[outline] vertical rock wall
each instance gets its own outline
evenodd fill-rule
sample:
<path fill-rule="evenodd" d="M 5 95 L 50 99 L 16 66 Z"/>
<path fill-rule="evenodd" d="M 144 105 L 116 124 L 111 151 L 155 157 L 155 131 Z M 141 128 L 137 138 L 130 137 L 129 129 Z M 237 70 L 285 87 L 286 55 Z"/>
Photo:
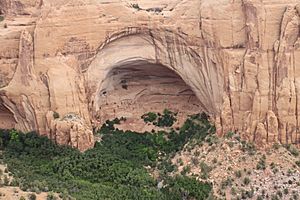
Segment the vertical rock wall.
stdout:
<path fill-rule="evenodd" d="M 68 144 L 83 150 L 93 146 L 92 128 L 100 99 L 101 85 L 111 70 L 129 61 L 133 63 L 142 61 L 150 64 L 159 64 L 172 70 L 189 86 L 198 98 L 202 109 L 208 112 L 214 118 L 220 135 L 232 130 L 238 131 L 242 137 L 263 146 L 277 142 L 299 144 L 300 138 L 298 117 L 300 108 L 298 104 L 300 69 L 300 6 L 298 0 L 200 0 L 174 1 L 170 0 L 156 1 L 141 0 L 132 2 L 90 0 L 86 1 L 74 0 L 66 2 L 61 0 L 36 2 L 0 0 L 1 12 L 5 14 L 5 20 L 0 23 L 0 87 L 1 109 L 9 122 L 22 131 L 36 130 L 61 144 Z M 141 9 L 135 9 L 130 3 L 138 3 Z M 8 25 L 5 29 L 4 22 Z"/>

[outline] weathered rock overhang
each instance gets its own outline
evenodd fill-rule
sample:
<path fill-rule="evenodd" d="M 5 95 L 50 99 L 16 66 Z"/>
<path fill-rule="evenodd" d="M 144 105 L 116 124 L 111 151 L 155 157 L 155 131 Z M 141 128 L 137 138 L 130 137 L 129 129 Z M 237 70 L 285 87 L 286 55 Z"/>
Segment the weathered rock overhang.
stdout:
<path fill-rule="evenodd" d="M 1 96 L 3 107 L 7 108 L 4 113 L 12 114 L 15 121 L 14 127 L 23 131 L 35 130 L 55 140 L 62 137 L 61 142 L 85 150 L 93 145 L 92 138 L 85 144 L 74 139 L 82 134 L 89 138 L 100 104 L 103 84 L 111 72 L 123 66 L 135 65 L 142 62 L 151 65 L 163 66 L 179 76 L 183 83 L 192 90 L 199 101 L 201 109 L 213 116 L 220 134 L 233 130 L 239 132 L 242 137 L 263 146 L 276 142 L 300 144 L 299 121 L 300 106 L 298 100 L 300 53 L 299 2 L 295 0 L 284 1 L 280 0 L 268 1 L 240 0 L 232 2 L 225 0 L 217 1 L 205 0 L 201 1 L 193 0 L 183 1 L 177 4 L 172 3 L 170 10 L 162 9 L 161 13 L 138 11 L 122 2 L 108 3 L 93 1 L 83 4 L 79 1 L 66 2 L 58 0 L 54 2 L 44 0 L 43 4 L 29 5 L 23 0 L 23 9 L 30 14 L 20 16 L 14 12 L 4 12 L 8 15 L 1 24 L 7 23 L 9 27 L 0 29 L 0 41 L 2 45 L 0 49 L 1 63 L 0 77 L 5 77 L 1 82 Z M 74 123 L 67 118 L 71 112 L 76 115 Z M 54 111 L 60 115 L 58 119 L 53 118 Z M 19 23 L 26 18 L 26 23 Z M 74 8 L 77 12 L 74 19 Z"/>
<path fill-rule="evenodd" d="M 96 123 L 100 122 L 93 116 L 99 116 L 101 105 L 107 98 L 107 93 L 103 95 L 103 89 L 113 87 L 115 81 L 106 81 L 113 71 L 124 68 L 133 68 L 137 66 L 143 67 L 145 75 L 151 75 L 151 67 L 156 66 L 162 66 L 161 73 L 165 72 L 164 68 L 168 69 L 168 72 L 177 76 L 186 87 L 185 89 L 191 90 L 197 101 L 197 108 L 191 110 L 195 113 L 206 112 L 215 118 L 220 115 L 220 108 L 222 101 L 223 88 L 222 75 L 223 74 L 222 67 L 217 67 L 218 63 L 218 57 L 214 51 L 210 51 L 203 46 L 202 54 L 197 54 L 194 50 L 190 48 L 185 36 L 179 34 L 173 31 L 161 29 L 155 30 L 131 27 L 116 33 L 111 34 L 109 38 L 99 47 L 97 54 L 85 72 L 86 79 L 88 87 L 89 99 L 89 109 Z M 151 110 L 141 109 L 136 114 L 141 116 L 142 112 L 150 112 Z M 156 106 L 153 110 L 163 109 L 163 102 L 160 106 Z M 210 58 L 205 54 L 209 51 L 214 57 Z M 126 104 L 135 99 L 133 95 Z M 185 111 L 181 110 L 187 114 L 191 114 L 190 110 Z M 140 87 L 140 90 L 148 89 Z M 123 97 L 126 97 L 126 93 L 123 93 Z M 167 73 L 165 79 L 169 78 Z M 165 80 L 162 76 L 161 81 Z M 122 98 L 121 93 L 119 98 Z M 115 104 L 118 108 L 118 103 Z M 100 123 L 104 120 L 103 118 Z"/>

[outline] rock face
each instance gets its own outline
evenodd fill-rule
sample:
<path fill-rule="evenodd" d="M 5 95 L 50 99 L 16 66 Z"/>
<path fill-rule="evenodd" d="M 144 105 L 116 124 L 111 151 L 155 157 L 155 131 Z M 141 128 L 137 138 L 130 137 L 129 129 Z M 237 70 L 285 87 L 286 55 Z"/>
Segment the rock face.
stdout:
<path fill-rule="evenodd" d="M 299 122 L 300 106 L 298 102 L 300 82 L 300 50 L 300 5 L 298 0 L 152 0 L 121 1 L 117 0 L 73 0 L 69 1 L 57 0 L 30 1 L 24 0 L 0 0 L 0 12 L 6 17 L 0 24 L 0 128 L 15 128 L 24 131 L 37 130 L 41 135 L 46 135 L 60 144 L 66 144 L 85 150 L 93 146 L 92 128 L 111 118 L 124 116 L 130 118 L 149 111 L 159 111 L 166 107 L 179 112 L 189 114 L 204 111 L 210 114 L 215 121 L 220 135 L 232 130 L 239 132 L 242 137 L 263 146 L 276 142 L 300 144 Z M 51 119 L 53 112 L 59 113 L 60 119 Z"/>
<path fill-rule="evenodd" d="M 93 134 L 89 127 L 87 126 L 86 125 L 85 121 L 75 114 L 71 113 L 67 114 L 63 118 L 59 119 L 54 119 L 54 112 L 51 111 L 46 115 L 48 127 L 50 127 L 50 138 L 56 141 L 58 144 L 63 145 L 68 145 L 77 148 L 81 150 L 85 150 L 93 146 L 94 142 Z"/>

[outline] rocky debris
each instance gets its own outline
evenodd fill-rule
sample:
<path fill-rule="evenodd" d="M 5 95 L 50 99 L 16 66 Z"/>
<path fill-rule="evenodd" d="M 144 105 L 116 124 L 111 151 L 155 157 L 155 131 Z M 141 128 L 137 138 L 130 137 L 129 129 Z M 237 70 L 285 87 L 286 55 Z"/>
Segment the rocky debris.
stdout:
<path fill-rule="evenodd" d="M 263 150 L 256 149 L 255 151 L 249 151 L 251 150 L 245 141 L 241 141 L 239 136 L 234 135 L 230 138 L 222 138 L 213 141 L 210 139 L 200 145 L 193 145 L 192 141 L 186 145 L 184 150 L 176 154 L 171 162 L 177 166 L 178 171 L 174 170 L 173 174 L 183 173 L 184 170 L 189 169 L 186 173 L 191 176 L 195 176 L 199 180 L 212 182 L 214 186 L 214 193 L 217 197 L 229 199 L 243 198 L 256 199 L 259 197 L 270 198 L 275 195 L 283 195 L 283 197 L 279 196 L 282 200 L 292 198 L 297 194 L 299 199 L 300 183 L 300 167 L 295 164 L 300 159 L 299 155 L 294 156 L 284 147 L 279 145 Z"/>

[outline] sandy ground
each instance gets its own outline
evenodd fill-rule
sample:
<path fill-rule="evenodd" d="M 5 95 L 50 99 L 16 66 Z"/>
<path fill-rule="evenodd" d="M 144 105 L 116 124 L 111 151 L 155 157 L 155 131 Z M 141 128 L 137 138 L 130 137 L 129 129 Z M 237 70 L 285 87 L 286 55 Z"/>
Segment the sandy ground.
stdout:
<path fill-rule="evenodd" d="M 1 194 L 0 199 L 7 200 L 19 200 L 22 196 L 26 198 L 24 199 L 28 199 L 28 195 L 32 193 L 30 192 L 26 192 L 22 191 L 17 187 L 2 187 L 1 189 L 0 187 L 0 192 Z M 36 194 L 37 200 L 46 200 L 47 198 L 47 193 L 43 192 L 44 193 Z"/>

